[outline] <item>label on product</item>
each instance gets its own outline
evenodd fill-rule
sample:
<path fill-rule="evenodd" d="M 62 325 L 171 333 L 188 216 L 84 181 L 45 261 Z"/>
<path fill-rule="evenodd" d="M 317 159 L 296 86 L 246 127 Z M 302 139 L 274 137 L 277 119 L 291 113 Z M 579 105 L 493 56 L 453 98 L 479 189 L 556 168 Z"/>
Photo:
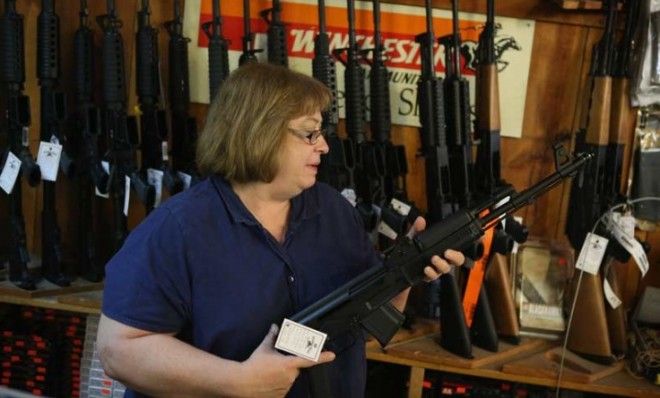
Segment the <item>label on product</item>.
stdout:
<path fill-rule="evenodd" d="M 607 301 L 612 308 L 615 309 L 620 306 L 622 302 L 614 292 L 608 280 L 605 277 L 603 284 L 604 294 Z"/>
<path fill-rule="evenodd" d="M 312 361 L 317 362 L 327 337 L 327 334 L 308 327 L 285 318 L 282 324 L 275 344 L 275 348 L 283 351 Z"/>
<path fill-rule="evenodd" d="M 192 181 L 192 176 L 189 174 L 182 172 L 178 171 L 180 172 L 177 172 L 178 177 L 183 181 L 184 185 L 184 190 L 185 190 L 189 189 Z"/>
<path fill-rule="evenodd" d="M 0 186 L 7 194 L 11 194 L 19 173 L 22 161 L 9 150 L 7 159 L 0 175 Z"/>
<path fill-rule="evenodd" d="M 95 187 L 95 195 L 103 198 L 108 199 L 110 195 L 108 189 L 108 192 L 104 194 L 99 191 L 97 187 Z M 108 174 L 110 174 L 110 169 L 109 162 L 107 161 L 101 161 L 101 165 L 104 171 Z"/>
<path fill-rule="evenodd" d="M 350 202 L 353 207 L 355 207 L 357 203 L 357 196 L 354 190 L 349 188 L 346 188 L 341 191 L 341 195 L 347 200 Z"/>
<path fill-rule="evenodd" d="M 51 181 L 56 182 L 62 149 L 62 145 L 55 143 L 41 141 L 39 147 L 37 159 L 37 164 L 39 165 L 41 172 L 42 180 Z"/>
<path fill-rule="evenodd" d="M 148 184 L 154 187 L 155 193 L 154 208 L 158 207 L 161 201 L 162 196 L 162 192 L 163 180 L 164 172 L 161 170 L 150 168 L 147 170 Z"/>
<path fill-rule="evenodd" d="M 386 223 L 381 220 L 378 224 L 377 229 L 378 233 L 383 235 L 392 240 L 396 240 L 397 236 L 398 236 L 397 232 L 393 229 Z"/>
<path fill-rule="evenodd" d="M 600 265 L 604 256 L 607 245 L 609 240 L 601 236 L 592 233 L 588 233 L 577 260 L 575 267 L 591 274 L 595 275 L 598 273 Z"/>
<path fill-rule="evenodd" d="M 130 198 L 130 194 L 131 180 L 129 176 L 125 176 L 124 198 L 123 211 L 124 215 L 128 217 L 128 213 Z"/>
<path fill-rule="evenodd" d="M 641 244 L 635 239 L 634 235 L 627 233 L 621 225 L 615 218 L 614 213 L 604 217 L 604 222 L 607 228 L 615 238 L 631 255 L 634 259 L 643 276 L 648 272 L 649 266 L 649 262 L 645 252 Z"/>
<path fill-rule="evenodd" d="M 395 198 L 393 198 L 390 203 L 390 204 L 394 210 L 398 213 L 403 216 L 408 216 L 412 208 L 411 206 Z"/>

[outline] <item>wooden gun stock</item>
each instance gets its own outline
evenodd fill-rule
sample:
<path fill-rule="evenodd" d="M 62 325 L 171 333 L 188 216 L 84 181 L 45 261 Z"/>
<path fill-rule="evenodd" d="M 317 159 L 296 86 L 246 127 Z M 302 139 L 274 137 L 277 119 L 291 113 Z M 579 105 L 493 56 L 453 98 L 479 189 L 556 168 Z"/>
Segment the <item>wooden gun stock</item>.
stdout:
<path fill-rule="evenodd" d="M 497 333 L 500 337 L 508 340 L 514 343 L 518 343 L 520 336 L 520 328 L 515 307 L 507 262 L 507 257 L 501 254 L 494 254 L 486 272 L 486 287 L 488 295 L 492 302 L 498 304 L 491 307 L 495 321 Z"/>

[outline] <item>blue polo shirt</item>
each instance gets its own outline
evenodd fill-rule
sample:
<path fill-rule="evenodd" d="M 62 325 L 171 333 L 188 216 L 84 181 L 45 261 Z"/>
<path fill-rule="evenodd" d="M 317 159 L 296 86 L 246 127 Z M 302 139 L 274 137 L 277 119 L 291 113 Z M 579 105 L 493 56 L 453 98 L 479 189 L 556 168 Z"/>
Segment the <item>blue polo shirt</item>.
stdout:
<path fill-rule="evenodd" d="M 225 180 L 219 177 L 209 177 L 184 192 L 170 198 L 149 215 L 130 235 L 123 246 L 107 265 L 103 304 L 103 313 L 110 318 L 133 327 L 159 333 L 176 333 L 180 339 L 223 358 L 239 361 L 246 360 L 263 339 L 273 323 L 280 324 L 283 318 L 294 314 L 372 266 L 382 266 L 382 259 L 370 242 L 357 212 L 336 190 L 320 182 L 293 199 L 284 243 L 280 244 L 268 233 L 247 209 Z M 331 364 L 331 384 L 337 397 L 363 397 L 366 380 L 366 363 L 363 337 L 358 334 L 344 338 L 335 360 Z M 295 382 L 288 397 L 304 397 L 308 395 L 308 383 L 304 372 Z M 126 396 L 141 396 L 130 390 Z"/>

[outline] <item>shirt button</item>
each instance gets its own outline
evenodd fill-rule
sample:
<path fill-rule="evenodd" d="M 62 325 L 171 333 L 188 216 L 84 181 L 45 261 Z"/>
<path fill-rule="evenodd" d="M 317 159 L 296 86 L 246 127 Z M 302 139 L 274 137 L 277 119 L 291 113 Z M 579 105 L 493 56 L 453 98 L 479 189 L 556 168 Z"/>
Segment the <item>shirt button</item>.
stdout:
<path fill-rule="evenodd" d="M 288 279 L 290 283 L 294 283 L 295 279 L 294 276 L 290 275 Z"/>

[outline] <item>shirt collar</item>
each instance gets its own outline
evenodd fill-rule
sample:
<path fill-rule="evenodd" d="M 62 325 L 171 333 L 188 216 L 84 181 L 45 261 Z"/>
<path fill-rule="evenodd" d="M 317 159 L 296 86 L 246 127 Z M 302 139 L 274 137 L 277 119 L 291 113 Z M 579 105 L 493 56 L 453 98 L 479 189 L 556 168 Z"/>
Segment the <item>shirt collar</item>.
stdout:
<path fill-rule="evenodd" d="M 228 213 L 233 222 L 243 223 L 249 225 L 256 225 L 258 222 L 253 215 L 245 206 L 238 196 L 233 190 L 229 182 L 224 178 L 220 176 L 213 176 L 211 179 L 226 207 Z M 313 187 L 305 190 L 299 195 L 291 199 L 291 211 L 290 215 L 289 228 L 294 228 L 303 221 L 316 216 L 320 214 L 318 191 L 315 184 Z"/>

